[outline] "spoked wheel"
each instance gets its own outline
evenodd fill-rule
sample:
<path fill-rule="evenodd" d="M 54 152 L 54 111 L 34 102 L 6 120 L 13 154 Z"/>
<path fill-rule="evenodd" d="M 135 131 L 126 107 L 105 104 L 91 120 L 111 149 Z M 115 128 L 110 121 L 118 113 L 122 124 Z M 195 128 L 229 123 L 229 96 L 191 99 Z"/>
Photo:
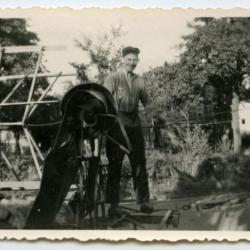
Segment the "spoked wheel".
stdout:
<path fill-rule="evenodd" d="M 100 164 L 98 171 L 98 175 L 96 175 L 95 186 L 94 198 L 95 202 L 94 202 L 93 221 L 93 228 L 96 229 L 101 227 L 105 227 L 107 226 L 105 220 L 106 216 L 105 207 L 104 188 L 103 177 L 104 177 L 102 171 L 102 167 Z"/>
<path fill-rule="evenodd" d="M 91 142 L 92 147 L 88 148 L 86 145 L 86 142 L 80 142 L 80 152 L 82 152 L 82 163 L 79 170 L 79 181 L 78 192 L 79 192 L 77 204 L 76 215 L 76 222 L 79 228 L 81 228 L 84 218 L 86 221 L 90 221 L 90 227 L 94 229 L 96 228 L 105 226 L 103 223 L 99 225 L 100 214 L 103 221 L 105 220 L 105 210 L 104 187 L 103 172 L 102 168 L 101 159 L 101 155 L 100 151 L 102 138 L 97 138 L 95 142 Z M 87 149 L 91 149 L 91 152 L 87 152 Z"/>
<path fill-rule="evenodd" d="M 78 228 L 81 228 L 82 218 L 86 212 L 85 211 L 83 202 L 84 200 L 84 194 L 85 186 L 84 184 L 86 180 L 86 170 L 85 166 L 81 165 L 79 169 L 79 187 L 78 193 L 79 191 L 78 198 L 78 203 L 76 207 L 76 221 Z"/>
<path fill-rule="evenodd" d="M 88 226 L 94 229 L 101 227 L 101 228 L 105 227 L 106 223 L 104 223 L 106 218 L 105 207 L 104 190 L 102 176 L 99 175 L 99 173 L 96 173 L 93 179 L 89 176 L 85 175 L 84 171 L 84 167 L 81 167 L 79 171 L 79 184 L 77 193 L 78 193 L 77 197 L 76 216 L 76 222 L 79 229 L 83 226 L 84 220 L 91 222 Z M 86 178 L 90 177 L 93 181 L 92 183 Z M 101 167 L 99 165 L 100 169 L 101 171 Z"/>

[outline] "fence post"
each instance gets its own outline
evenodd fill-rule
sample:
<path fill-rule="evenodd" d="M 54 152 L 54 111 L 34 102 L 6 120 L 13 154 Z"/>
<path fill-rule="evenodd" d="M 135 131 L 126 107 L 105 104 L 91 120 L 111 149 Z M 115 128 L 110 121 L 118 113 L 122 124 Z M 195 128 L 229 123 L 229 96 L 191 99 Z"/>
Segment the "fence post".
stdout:
<path fill-rule="evenodd" d="M 2 60 L 4 49 L 0 43 L 0 68 L 1 70 Z"/>
<path fill-rule="evenodd" d="M 233 137 L 234 153 L 238 154 L 239 153 L 241 152 L 241 148 L 242 144 L 241 135 L 239 125 L 239 97 L 237 93 L 235 92 L 233 92 L 232 102 L 231 106 L 232 114 L 232 121 Z"/>

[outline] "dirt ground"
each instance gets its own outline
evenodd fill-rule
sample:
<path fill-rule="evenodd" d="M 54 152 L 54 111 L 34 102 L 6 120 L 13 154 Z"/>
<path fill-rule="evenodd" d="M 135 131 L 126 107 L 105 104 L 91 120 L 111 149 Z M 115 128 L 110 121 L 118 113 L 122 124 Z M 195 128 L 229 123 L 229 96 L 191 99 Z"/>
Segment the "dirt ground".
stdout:
<path fill-rule="evenodd" d="M 126 230 L 130 229 L 151 230 L 240 230 L 250 230 L 250 201 L 249 194 L 245 193 L 230 194 L 226 194 L 188 198 L 170 199 L 166 201 L 153 201 L 155 212 L 149 215 L 140 213 L 139 207 L 134 201 L 124 202 L 120 204 L 124 209 L 125 213 L 122 219 L 111 219 L 108 217 L 102 218 L 98 218 L 95 226 L 88 216 L 80 224 L 76 224 L 75 218 L 73 213 L 65 203 L 57 217 L 56 222 L 52 229 L 109 229 Z M 20 199 L 2 199 L 0 203 L 0 229 L 22 229 L 25 223 L 25 219 L 31 207 L 34 197 L 28 197 Z M 106 204 L 106 215 L 108 207 Z"/>

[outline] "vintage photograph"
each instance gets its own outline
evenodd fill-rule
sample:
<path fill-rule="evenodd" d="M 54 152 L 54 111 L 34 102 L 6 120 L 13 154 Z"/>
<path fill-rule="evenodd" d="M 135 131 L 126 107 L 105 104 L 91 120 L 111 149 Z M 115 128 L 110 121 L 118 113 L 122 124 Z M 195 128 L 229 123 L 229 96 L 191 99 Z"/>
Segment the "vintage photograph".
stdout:
<path fill-rule="evenodd" d="M 181 231 L 248 231 L 250 227 L 250 31 L 250 18 L 225 15 L 213 15 L 191 10 L 167 11 L 158 9 L 138 10 L 125 8 L 112 10 L 98 9 L 36 9 L 2 12 L 0 20 L 0 229 L 43 230 L 65 230 L 136 230 L 141 232 L 150 230 Z"/>

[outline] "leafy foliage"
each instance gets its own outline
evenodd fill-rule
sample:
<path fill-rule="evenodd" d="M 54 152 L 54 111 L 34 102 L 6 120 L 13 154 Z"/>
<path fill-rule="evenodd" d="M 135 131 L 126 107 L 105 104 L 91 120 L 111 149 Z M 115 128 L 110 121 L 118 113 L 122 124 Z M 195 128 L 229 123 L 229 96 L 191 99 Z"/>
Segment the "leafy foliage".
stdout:
<path fill-rule="evenodd" d="M 227 121 L 231 119 L 231 106 L 233 92 L 239 94 L 241 99 L 247 99 L 250 91 L 246 91 L 242 84 L 243 77 L 249 73 L 250 51 L 250 36 L 249 34 L 250 18 L 222 18 L 218 19 L 210 18 L 196 18 L 193 24 L 188 24 L 195 31 L 187 36 L 183 37 L 183 42 L 180 46 L 183 51 L 178 62 L 170 65 L 166 62 L 164 66 L 153 69 L 144 75 L 152 83 L 149 87 L 151 95 L 169 123 L 175 123 L 171 126 L 179 126 L 180 123 L 188 124 L 203 123 L 210 123 L 223 121 Z M 221 137 L 226 129 L 230 128 L 230 122 L 215 126 L 209 125 L 203 128 L 210 133 L 209 142 L 214 145 Z"/>
<path fill-rule="evenodd" d="M 21 18 L 14 19 L 0 19 L 0 42 L 1 46 L 7 46 L 36 45 L 39 40 L 36 34 L 28 29 L 28 24 L 26 20 Z M 22 74 L 30 74 L 34 72 L 35 67 L 38 55 L 34 53 L 27 53 L 7 54 L 3 52 L 1 60 L 0 76 Z M 5 122 L 15 122 L 21 120 L 25 107 L 23 106 L 12 106 L 10 107 L 2 107 L 0 114 L 0 121 Z M 16 92 L 12 96 L 8 102 L 27 101 L 28 92 L 32 80 L 26 78 Z M 51 117 L 57 117 L 57 110 L 50 105 L 50 107 L 39 107 L 39 111 L 44 110 L 42 115 L 36 112 L 35 112 L 31 119 L 39 120 L 42 124 L 51 121 Z M 0 82 L 0 100 L 4 99 L 19 81 L 9 80 Z M 34 100 L 38 99 L 41 94 L 42 90 L 46 88 L 49 84 L 46 78 L 37 78 L 34 93 Z M 46 136 L 50 136 L 50 131 L 43 127 L 44 135 L 40 140 L 46 139 Z M 47 71 L 44 65 L 40 65 L 39 72 Z M 18 134 L 20 132 L 20 128 L 12 128 Z M 39 134 L 41 130 L 32 131 L 35 135 Z M 56 99 L 53 97 L 49 97 L 49 99 Z"/>
<path fill-rule="evenodd" d="M 88 74 L 92 72 L 89 71 L 96 71 L 94 76 L 95 80 L 101 83 L 103 82 L 105 78 L 111 71 L 115 71 L 118 67 L 120 63 L 121 47 L 119 44 L 119 38 L 123 35 L 122 26 L 117 27 L 112 27 L 109 32 L 99 34 L 94 38 L 89 35 L 85 35 L 82 41 L 78 40 L 75 41 L 77 47 L 79 47 L 84 52 L 88 54 L 89 58 L 89 63 L 81 63 L 83 64 L 72 63 L 76 70 L 79 78 L 82 82 L 89 80 Z"/>
<path fill-rule="evenodd" d="M 36 34 L 27 30 L 27 25 L 26 20 L 22 19 L 0 19 L 0 42 L 1 46 L 26 45 L 33 45 L 37 43 L 38 39 Z M 3 54 L 1 61 L 1 75 L 7 75 L 28 73 L 34 65 L 36 59 L 35 55 L 31 55 L 26 53 L 22 53 L 20 54 Z M 20 118 L 21 113 L 23 113 L 24 107 L 15 107 L 15 113 L 12 108 L 6 107 L 8 108 L 2 108 L 0 116 L 1 120 L 8 121 L 15 121 Z M 17 83 L 14 81 L 8 81 L 4 82 L 0 82 L 0 99 L 3 100 L 3 99 L 15 85 Z M 24 85 L 18 90 L 11 100 L 16 101 L 16 100 L 23 101 L 27 96 L 27 85 L 30 84 L 30 81 L 26 80 Z"/>

